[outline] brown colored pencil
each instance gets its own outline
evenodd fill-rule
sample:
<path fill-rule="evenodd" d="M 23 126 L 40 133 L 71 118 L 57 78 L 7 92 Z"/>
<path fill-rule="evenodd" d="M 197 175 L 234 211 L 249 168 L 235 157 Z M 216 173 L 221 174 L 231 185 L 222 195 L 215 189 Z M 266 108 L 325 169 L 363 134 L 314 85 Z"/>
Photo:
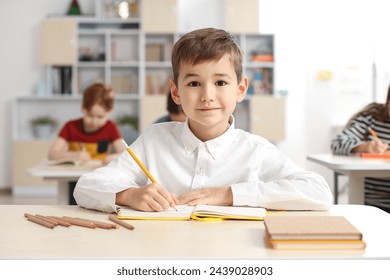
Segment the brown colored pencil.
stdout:
<path fill-rule="evenodd" d="M 93 223 L 89 221 L 90 222 L 85 221 L 75 218 L 64 216 L 63 215 L 62 219 L 69 223 L 73 225 L 85 227 L 92 228 L 96 228 L 97 226 Z"/>
<path fill-rule="evenodd" d="M 35 216 L 46 221 L 55 225 L 55 226 L 59 225 L 59 223 L 53 219 L 49 218 L 49 217 L 38 214 L 35 214 Z"/>
<path fill-rule="evenodd" d="M 67 222 L 60 217 L 54 216 L 48 216 L 48 218 L 55 220 L 57 222 L 58 222 L 59 225 L 67 227 L 71 226 L 71 224 Z"/>
<path fill-rule="evenodd" d="M 86 222 L 87 222 L 95 224 L 98 228 L 107 229 L 117 229 L 118 227 L 118 226 L 114 224 L 108 223 L 92 220 L 85 219 L 81 218 L 75 218 Z"/>
<path fill-rule="evenodd" d="M 30 221 L 46 227 L 53 229 L 55 226 L 54 224 L 40 218 L 36 216 L 26 213 L 23 215 Z"/>
<path fill-rule="evenodd" d="M 116 215 L 112 214 L 110 216 L 109 214 L 109 219 L 114 222 L 130 230 L 133 230 L 134 228 L 135 227 L 130 224 L 117 218 Z"/>

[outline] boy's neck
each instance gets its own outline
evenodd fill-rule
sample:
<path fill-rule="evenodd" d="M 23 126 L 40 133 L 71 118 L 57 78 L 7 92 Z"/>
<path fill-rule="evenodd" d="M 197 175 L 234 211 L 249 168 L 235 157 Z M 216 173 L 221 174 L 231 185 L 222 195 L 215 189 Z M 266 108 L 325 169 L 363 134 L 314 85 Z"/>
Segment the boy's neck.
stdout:
<path fill-rule="evenodd" d="M 202 127 L 198 125 L 193 125 L 191 124 L 191 120 L 188 120 L 188 124 L 190 129 L 195 136 L 200 140 L 204 142 L 214 139 L 224 134 L 229 128 L 232 122 L 232 117 L 230 117 L 225 126 L 222 126 L 221 124 L 214 128 L 212 127 Z"/>

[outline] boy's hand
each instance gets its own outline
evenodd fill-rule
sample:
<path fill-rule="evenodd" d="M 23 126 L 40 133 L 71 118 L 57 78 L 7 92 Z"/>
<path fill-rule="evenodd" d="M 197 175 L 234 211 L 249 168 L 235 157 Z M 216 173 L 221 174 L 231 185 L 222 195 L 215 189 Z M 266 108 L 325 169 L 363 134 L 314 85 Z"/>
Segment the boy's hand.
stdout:
<path fill-rule="evenodd" d="M 183 194 L 177 198 L 180 205 L 181 204 L 195 205 L 202 204 L 214 205 L 227 206 L 231 206 L 233 203 L 233 195 L 230 187 L 220 187 L 218 188 L 207 188 L 198 190 Z"/>
<path fill-rule="evenodd" d="M 178 202 L 174 194 L 170 193 L 162 186 L 157 183 L 152 183 L 143 187 L 136 188 L 136 187 L 127 189 L 121 192 L 116 194 L 116 203 L 120 205 L 126 205 L 133 209 L 143 211 L 153 212 L 154 211 L 158 212 L 175 206 Z"/>
<path fill-rule="evenodd" d="M 78 152 L 79 156 L 78 154 L 78 160 L 81 161 L 88 161 L 92 159 L 91 155 L 87 152 L 85 152 L 81 151 L 83 152 Z"/>

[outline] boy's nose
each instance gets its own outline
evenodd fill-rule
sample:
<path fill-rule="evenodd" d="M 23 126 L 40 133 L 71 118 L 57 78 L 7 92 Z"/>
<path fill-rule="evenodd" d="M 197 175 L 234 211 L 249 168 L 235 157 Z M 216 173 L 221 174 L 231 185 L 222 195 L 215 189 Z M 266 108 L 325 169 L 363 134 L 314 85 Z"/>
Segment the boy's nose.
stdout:
<path fill-rule="evenodd" d="M 97 126 L 99 122 L 99 120 L 97 119 L 93 119 L 93 121 L 92 122 L 94 126 Z"/>
<path fill-rule="evenodd" d="M 203 102 L 207 102 L 214 101 L 215 95 L 215 94 L 212 87 L 210 86 L 205 86 L 202 91 L 201 97 L 201 101 Z"/>

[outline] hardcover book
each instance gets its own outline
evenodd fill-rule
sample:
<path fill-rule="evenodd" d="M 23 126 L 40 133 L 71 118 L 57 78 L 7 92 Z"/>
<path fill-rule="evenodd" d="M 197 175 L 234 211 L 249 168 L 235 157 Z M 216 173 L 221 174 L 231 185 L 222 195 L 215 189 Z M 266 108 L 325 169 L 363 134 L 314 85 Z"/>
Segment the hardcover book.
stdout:
<path fill-rule="evenodd" d="M 268 216 L 264 218 L 265 232 L 265 240 L 270 248 L 279 249 L 323 249 L 327 250 L 342 249 L 364 249 L 366 245 L 362 238 L 362 233 L 344 217 L 340 216 Z"/>

